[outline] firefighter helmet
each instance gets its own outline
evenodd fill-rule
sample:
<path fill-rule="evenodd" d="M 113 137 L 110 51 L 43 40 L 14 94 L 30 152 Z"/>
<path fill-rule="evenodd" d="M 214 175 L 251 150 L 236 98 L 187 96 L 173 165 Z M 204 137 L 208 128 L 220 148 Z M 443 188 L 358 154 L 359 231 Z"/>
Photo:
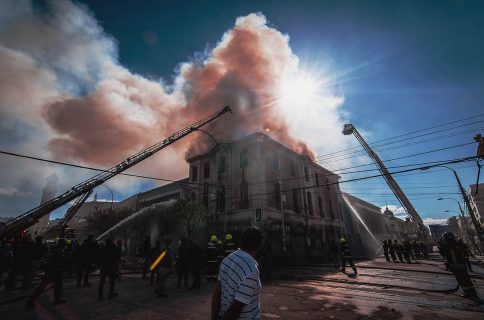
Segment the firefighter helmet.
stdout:
<path fill-rule="evenodd" d="M 217 241 L 217 236 L 216 235 L 212 235 L 210 239 L 210 241 Z"/>
<path fill-rule="evenodd" d="M 340 243 L 345 243 L 346 241 L 346 239 L 345 238 L 341 238 L 340 241 Z"/>
<path fill-rule="evenodd" d="M 232 235 L 231 234 L 227 234 L 226 237 L 226 239 L 227 241 L 232 240 Z"/>
<path fill-rule="evenodd" d="M 454 234 L 451 232 L 446 232 L 442 235 L 442 239 L 443 238 L 445 242 L 449 243 L 450 242 L 456 242 L 456 240 Z"/>

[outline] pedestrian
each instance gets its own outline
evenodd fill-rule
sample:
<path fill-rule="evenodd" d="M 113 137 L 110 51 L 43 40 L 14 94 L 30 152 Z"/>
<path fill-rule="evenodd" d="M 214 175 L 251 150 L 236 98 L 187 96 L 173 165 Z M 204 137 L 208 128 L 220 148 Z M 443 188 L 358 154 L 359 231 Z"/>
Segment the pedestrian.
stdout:
<path fill-rule="evenodd" d="M 233 240 L 233 238 L 231 234 L 230 233 L 226 235 L 226 238 L 224 244 L 223 243 L 224 258 L 237 250 L 237 248 L 236 244 Z"/>
<path fill-rule="evenodd" d="M 260 247 L 259 252 L 260 262 L 259 266 L 260 274 L 261 279 L 262 279 L 266 280 L 270 278 L 272 262 L 273 262 L 273 255 L 272 248 L 268 240 L 265 236 Z"/>
<path fill-rule="evenodd" d="M 119 251 L 120 258 L 118 263 L 117 270 L 117 275 L 118 281 L 121 281 L 122 272 L 122 268 L 123 258 L 125 258 L 126 253 L 126 249 L 122 240 L 117 240 L 117 242 L 116 244 Z"/>
<path fill-rule="evenodd" d="M 141 246 L 141 256 L 143 260 L 143 267 L 142 278 L 146 280 L 146 275 L 149 269 L 151 261 L 150 262 L 151 254 L 151 239 L 148 235 Z"/>
<path fill-rule="evenodd" d="M 161 252 L 161 241 L 157 240 L 151 250 L 148 260 L 148 267 L 150 270 L 150 285 L 153 285 L 156 277 L 156 284 L 159 284 L 159 274 L 158 272 L 159 264 L 156 265 L 152 267 L 153 264 L 159 256 Z"/>
<path fill-rule="evenodd" d="M 218 269 L 219 257 L 220 250 L 218 246 L 217 239 L 216 235 L 212 235 L 210 240 L 207 245 L 205 252 L 207 267 L 207 273 L 206 275 L 207 281 L 215 281 L 217 278 Z"/>
<path fill-rule="evenodd" d="M 157 288 L 155 290 L 155 294 L 160 298 L 168 297 L 165 291 L 165 287 L 166 281 L 169 276 L 172 272 L 173 268 L 173 254 L 171 246 L 172 242 L 171 238 L 166 238 L 165 241 L 164 246 L 161 252 L 165 253 L 163 258 L 159 261 L 159 267 L 157 271 L 159 275 L 159 280 Z"/>
<path fill-rule="evenodd" d="M 341 269 L 340 270 L 341 272 L 346 273 L 345 269 L 346 267 L 346 261 L 350 265 L 353 270 L 355 275 L 357 275 L 357 271 L 356 267 L 353 262 L 350 246 L 348 244 L 345 238 L 341 238 L 340 243 L 340 251 L 342 255 Z"/>
<path fill-rule="evenodd" d="M 393 244 L 391 239 L 390 238 L 387 242 L 389 250 L 390 256 L 391 254 L 392 261 L 396 263 L 397 262 L 398 262 L 395 254 L 396 250 L 395 252 L 395 246 Z"/>
<path fill-rule="evenodd" d="M 386 240 L 383 240 L 383 249 L 385 258 L 388 263 L 390 261 L 389 254 L 389 249 L 388 244 Z"/>
<path fill-rule="evenodd" d="M 38 287 L 34 291 L 27 301 L 26 306 L 28 308 L 32 308 L 35 306 L 35 302 L 48 284 L 53 282 L 54 286 L 54 299 L 53 304 L 55 305 L 65 303 L 66 301 L 61 299 L 61 296 L 63 289 L 62 272 L 65 265 L 65 239 L 59 239 L 57 243 L 51 250 L 47 255 L 47 260 L 46 264 L 44 277 Z"/>
<path fill-rule="evenodd" d="M 202 248 L 193 241 L 193 239 L 189 239 L 189 267 L 192 271 L 193 283 L 190 289 L 199 289 L 201 285 L 201 271 L 203 264 L 203 252 Z"/>
<path fill-rule="evenodd" d="M 176 267 L 178 270 L 178 277 L 177 288 L 179 288 L 183 277 L 184 283 L 185 287 L 188 287 L 188 272 L 189 266 L 188 257 L 189 251 L 187 239 L 184 237 L 180 240 L 177 252 Z"/>
<path fill-rule="evenodd" d="M 394 240 L 394 247 L 399 260 L 399 261 L 403 263 L 404 262 L 403 258 L 403 254 L 402 245 L 397 241 L 399 240 Z"/>
<path fill-rule="evenodd" d="M 466 264 L 467 270 L 469 272 L 473 272 L 472 267 L 470 261 L 470 255 L 471 253 L 469 248 L 462 238 L 459 238 L 457 242 L 462 248 L 462 249 L 464 252 L 464 256 Z"/>
<path fill-rule="evenodd" d="M 463 297 L 470 299 L 478 303 L 482 303 L 478 296 L 475 288 L 471 280 L 466 268 L 465 253 L 462 246 L 457 242 L 454 236 L 451 232 L 447 232 L 442 236 L 443 242 L 441 248 L 442 253 L 445 258 L 446 267 L 453 273 L 459 285 L 463 289 L 464 293 Z"/>
<path fill-rule="evenodd" d="M 212 293 L 211 310 L 211 319 L 260 319 L 260 295 L 262 287 L 260 282 L 258 266 L 255 257 L 262 242 L 263 236 L 259 228 L 253 226 L 248 228 L 243 232 L 241 240 L 240 248 L 224 259 L 221 264 L 217 282 Z"/>
<path fill-rule="evenodd" d="M 340 256 L 341 254 L 339 250 L 340 249 L 336 242 L 337 241 L 332 240 L 332 241 L 330 244 L 330 250 L 331 258 L 333 261 L 334 267 L 335 269 L 339 269 L 340 267 L 340 260 L 341 260 Z"/>
<path fill-rule="evenodd" d="M 98 301 L 104 300 L 104 286 L 107 277 L 109 281 L 109 289 L 108 298 L 110 299 L 114 298 L 118 295 L 115 291 L 115 280 L 117 277 L 118 267 L 120 258 L 121 258 L 119 249 L 114 243 L 111 239 L 107 239 L 105 245 L 101 248 L 99 256 L 100 274 L 100 280 L 98 288 Z"/>
<path fill-rule="evenodd" d="M 89 235 L 87 239 L 83 243 L 80 247 L 79 258 L 78 256 L 79 265 L 77 271 L 77 287 L 80 287 L 83 279 L 83 287 L 90 287 L 91 285 L 89 282 L 89 275 L 91 271 L 91 268 L 97 257 L 98 251 L 98 247 L 94 240 L 93 235 Z"/>

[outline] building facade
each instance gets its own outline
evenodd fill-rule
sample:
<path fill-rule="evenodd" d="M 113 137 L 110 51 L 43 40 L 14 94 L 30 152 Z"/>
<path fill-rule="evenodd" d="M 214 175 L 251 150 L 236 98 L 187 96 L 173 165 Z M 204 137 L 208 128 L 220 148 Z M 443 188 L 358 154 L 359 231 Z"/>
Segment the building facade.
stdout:
<path fill-rule="evenodd" d="M 339 176 L 318 165 L 306 155 L 301 155 L 291 150 L 262 133 L 256 133 L 231 143 L 219 144 L 209 152 L 189 159 L 189 181 L 192 186 L 198 186 L 189 193 L 192 200 L 204 205 L 208 211 L 207 221 L 209 234 L 214 233 L 220 236 L 230 232 L 237 239 L 245 228 L 251 225 L 258 225 L 265 233 L 276 256 L 296 257 L 304 256 L 311 257 L 320 256 L 327 252 L 329 242 L 339 239 L 343 233 L 343 226 L 340 205 L 341 198 L 338 182 Z"/>

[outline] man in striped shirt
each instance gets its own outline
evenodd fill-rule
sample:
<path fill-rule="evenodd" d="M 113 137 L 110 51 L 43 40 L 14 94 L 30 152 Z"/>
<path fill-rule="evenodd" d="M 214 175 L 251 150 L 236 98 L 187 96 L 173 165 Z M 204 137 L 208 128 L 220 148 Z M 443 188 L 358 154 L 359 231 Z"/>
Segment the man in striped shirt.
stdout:
<path fill-rule="evenodd" d="M 226 257 L 222 262 L 219 269 L 218 280 L 214 289 L 212 296 L 211 312 L 213 320 L 218 319 L 228 320 L 231 319 L 260 319 L 260 298 L 261 286 L 259 274 L 258 265 L 254 258 L 262 242 L 262 233 L 259 228 L 253 226 L 246 229 L 242 235 L 241 244 L 241 248 Z"/>

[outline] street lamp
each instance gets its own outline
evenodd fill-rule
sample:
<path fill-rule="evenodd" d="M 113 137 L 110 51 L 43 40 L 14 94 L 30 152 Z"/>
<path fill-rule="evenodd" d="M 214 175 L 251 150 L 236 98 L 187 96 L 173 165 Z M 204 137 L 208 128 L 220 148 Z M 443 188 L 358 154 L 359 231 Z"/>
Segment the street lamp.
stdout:
<path fill-rule="evenodd" d="M 419 170 L 427 170 L 431 168 L 438 167 L 442 167 L 452 171 L 457 182 L 459 189 L 460 192 L 468 209 L 469 213 L 470 216 L 476 230 L 480 244 L 481 247 L 484 243 L 484 241 L 482 233 L 482 229 L 475 218 L 473 210 L 469 200 L 460 180 L 455 170 L 447 166 L 443 165 L 435 165 L 431 166 L 423 167 Z M 460 203 L 459 206 L 460 208 Z"/>

